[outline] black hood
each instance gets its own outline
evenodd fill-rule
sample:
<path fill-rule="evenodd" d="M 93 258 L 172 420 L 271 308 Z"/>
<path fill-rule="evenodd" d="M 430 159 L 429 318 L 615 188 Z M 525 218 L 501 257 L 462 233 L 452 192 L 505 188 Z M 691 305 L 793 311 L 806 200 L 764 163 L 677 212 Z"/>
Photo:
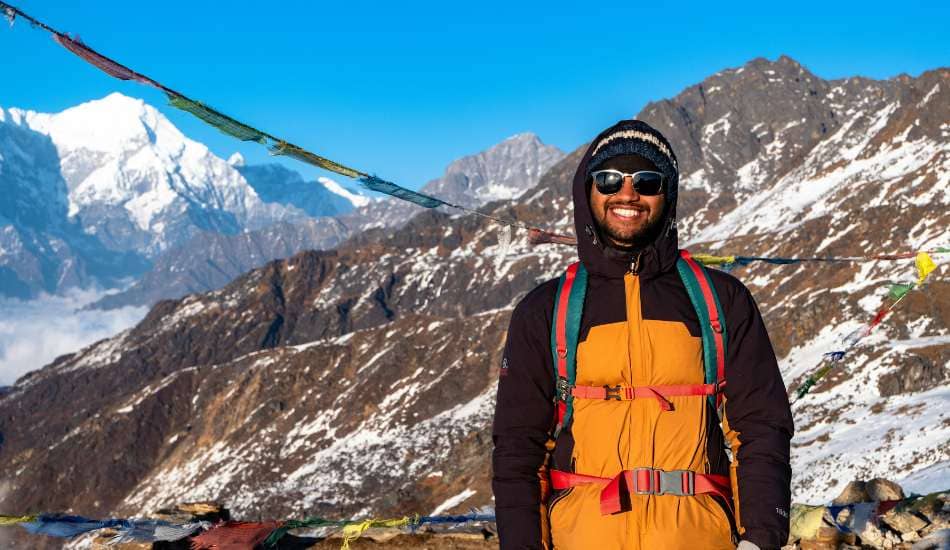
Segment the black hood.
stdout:
<path fill-rule="evenodd" d="M 589 187 L 587 183 L 587 166 L 595 146 L 603 138 L 629 122 L 622 121 L 603 131 L 592 141 L 580 162 L 574 176 L 572 188 L 574 209 L 574 220 L 578 246 L 578 255 L 588 272 L 605 277 L 622 278 L 631 268 L 632 262 L 639 256 L 638 273 L 643 279 L 650 279 L 674 268 L 678 255 L 678 242 L 676 226 L 676 205 L 678 178 L 674 178 L 668 181 L 664 214 L 651 242 L 640 246 L 631 251 L 624 251 L 613 248 L 605 244 L 591 213 L 589 201 Z"/>

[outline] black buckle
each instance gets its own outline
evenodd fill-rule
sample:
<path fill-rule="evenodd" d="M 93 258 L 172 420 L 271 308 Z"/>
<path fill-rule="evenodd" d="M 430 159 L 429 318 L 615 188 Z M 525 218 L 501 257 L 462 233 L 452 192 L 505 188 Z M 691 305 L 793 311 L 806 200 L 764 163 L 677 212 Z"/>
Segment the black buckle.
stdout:
<path fill-rule="evenodd" d="M 621 386 L 619 384 L 615 386 L 605 385 L 604 384 L 605 394 L 604 400 L 611 400 L 611 399 L 619 401 L 621 400 L 620 391 Z"/>
<path fill-rule="evenodd" d="M 566 402 L 570 399 L 572 386 L 569 383 L 567 379 L 562 377 L 558 377 L 556 384 L 556 390 L 558 398 L 562 401 Z"/>

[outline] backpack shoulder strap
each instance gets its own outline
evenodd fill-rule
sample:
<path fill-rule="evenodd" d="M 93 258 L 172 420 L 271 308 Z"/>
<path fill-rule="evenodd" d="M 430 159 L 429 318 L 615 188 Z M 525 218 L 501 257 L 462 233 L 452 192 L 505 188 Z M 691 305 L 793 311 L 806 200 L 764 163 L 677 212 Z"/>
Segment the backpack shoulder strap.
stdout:
<path fill-rule="evenodd" d="M 725 352 L 727 344 L 727 334 L 722 307 L 707 270 L 692 258 L 687 250 L 681 250 L 677 265 L 677 269 L 698 317 L 701 329 L 705 378 L 707 384 L 715 383 L 720 388 L 725 385 Z M 709 396 L 710 402 L 718 412 L 722 403 L 722 391 L 717 391 L 715 398 Z"/>
<path fill-rule="evenodd" d="M 569 266 L 560 279 L 555 300 L 554 316 L 551 334 L 551 347 L 555 368 L 554 376 L 555 380 L 557 426 L 555 432 L 555 437 L 570 420 L 573 408 L 573 398 L 570 391 L 576 380 L 576 352 L 578 345 L 581 318 L 587 287 L 587 271 L 579 261 Z"/>

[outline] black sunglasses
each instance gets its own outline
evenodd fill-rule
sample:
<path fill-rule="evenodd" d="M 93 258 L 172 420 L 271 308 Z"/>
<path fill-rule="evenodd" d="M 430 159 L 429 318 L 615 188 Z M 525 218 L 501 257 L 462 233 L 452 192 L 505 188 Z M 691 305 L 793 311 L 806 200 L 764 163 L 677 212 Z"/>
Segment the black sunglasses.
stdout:
<path fill-rule="evenodd" d="M 598 192 L 605 195 L 613 195 L 620 191 L 626 176 L 631 176 L 633 188 L 639 195 L 654 196 L 662 193 L 666 179 L 662 173 L 654 171 L 638 171 L 631 174 L 611 169 L 592 171 L 592 176 Z"/>

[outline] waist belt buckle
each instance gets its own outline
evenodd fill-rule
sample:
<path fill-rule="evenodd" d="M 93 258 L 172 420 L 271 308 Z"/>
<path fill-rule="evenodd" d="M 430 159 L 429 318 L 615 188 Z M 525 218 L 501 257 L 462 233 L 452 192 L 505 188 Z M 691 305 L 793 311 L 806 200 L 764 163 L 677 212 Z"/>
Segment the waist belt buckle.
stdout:
<path fill-rule="evenodd" d="M 651 468 L 641 467 L 632 469 L 632 488 L 634 493 L 640 495 L 647 495 L 654 494 L 658 491 L 655 482 L 656 478 L 654 474 L 656 472 Z M 641 477 L 641 473 L 643 473 L 642 477 L 647 480 L 646 488 L 641 488 L 640 483 Z"/>
<path fill-rule="evenodd" d="M 678 496 L 691 496 L 695 494 L 695 472 L 688 470 L 678 470 L 668 472 L 657 470 L 660 487 L 654 489 L 656 494 L 670 494 Z"/>

